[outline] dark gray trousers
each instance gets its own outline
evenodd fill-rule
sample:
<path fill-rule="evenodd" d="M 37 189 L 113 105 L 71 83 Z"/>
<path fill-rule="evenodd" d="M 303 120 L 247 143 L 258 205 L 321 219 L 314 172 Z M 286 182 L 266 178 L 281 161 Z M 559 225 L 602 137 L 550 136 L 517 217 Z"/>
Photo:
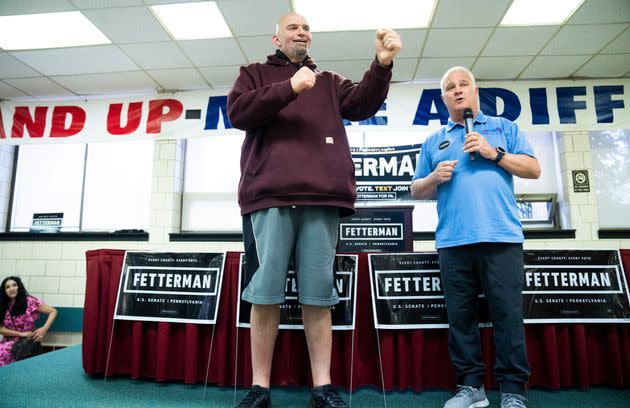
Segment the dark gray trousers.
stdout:
<path fill-rule="evenodd" d="M 481 354 L 481 347 L 478 323 L 478 296 L 480 292 L 485 296 L 493 326 L 496 352 L 495 376 L 503 392 L 524 394 L 524 385 L 529 377 L 530 369 L 526 354 L 522 301 L 522 293 L 524 273 L 522 244 L 492 243 L 481 243 L 438 249 L 439 261 L 449 324 L 449 353 L 456 370 L 460 384 L 478 387 L 482 384 L 485 367 Z"/>

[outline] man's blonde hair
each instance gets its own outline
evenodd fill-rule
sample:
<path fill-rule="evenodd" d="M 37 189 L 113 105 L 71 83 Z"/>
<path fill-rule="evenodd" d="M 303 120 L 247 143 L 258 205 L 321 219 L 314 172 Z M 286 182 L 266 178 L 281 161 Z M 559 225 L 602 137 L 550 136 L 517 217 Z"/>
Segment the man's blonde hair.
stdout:
<path fill-rule="evenodd" d="M 475 82 L 475 78 L 471 71 L 467 68 L 463 66 L 454 66 L 446 71 L 442 77 L 440 83 L 442 95 L 443 94 L 445 93 L 445 87 L 448 76 L 452 73 L 461 71 L 466 73 L 469 77 L 471 80 L 471 82 L 474 89 L 476 87 Z"/>

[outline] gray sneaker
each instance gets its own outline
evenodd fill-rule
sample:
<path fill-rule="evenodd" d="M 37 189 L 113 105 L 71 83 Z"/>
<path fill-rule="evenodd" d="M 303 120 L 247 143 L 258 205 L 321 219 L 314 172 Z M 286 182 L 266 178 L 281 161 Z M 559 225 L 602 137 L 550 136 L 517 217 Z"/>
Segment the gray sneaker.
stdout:
<path fill-rule="evenodd" d="M 444 408 L 476 408 L 487 407 L 489 404 L 483 385 L 478 389 L 470 386 L 458 385 L 456 395 L 450 399 L 445 403 Z"/>
<path fill-rule="evenodd" d="M 500 408 L 526 408 L 525 404 L 527 400 L 523 395 L 512 393 L 501 393 L 501 404 Z"/>

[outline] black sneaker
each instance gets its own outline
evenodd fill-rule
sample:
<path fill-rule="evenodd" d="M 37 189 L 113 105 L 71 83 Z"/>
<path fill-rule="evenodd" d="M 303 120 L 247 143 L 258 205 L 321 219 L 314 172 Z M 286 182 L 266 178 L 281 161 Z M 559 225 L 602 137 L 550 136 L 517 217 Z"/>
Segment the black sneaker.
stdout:
<path fill-rule="evenodd" d="M 310 408 L 343 408 L 347 407 L 346 403 L 342 400 L 337 391 L 329 384 L 318 387 L 312 389 L 310 393 Z"/>
<path fill-rule="evenodd" d="M 237 408 L 271 408 L 270 390 L 268 388 L 264 388 L 257 385 L 253 385 L 243 400 L 237 406 Z"/>

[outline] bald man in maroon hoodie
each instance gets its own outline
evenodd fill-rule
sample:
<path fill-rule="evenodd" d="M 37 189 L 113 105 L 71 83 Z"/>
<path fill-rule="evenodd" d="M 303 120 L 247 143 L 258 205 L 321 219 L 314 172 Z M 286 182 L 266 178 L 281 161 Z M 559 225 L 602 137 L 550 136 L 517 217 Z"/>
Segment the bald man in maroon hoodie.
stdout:
<path fill-rule="evenodd" d="M 308 54 L 312 38 L 309 25 L 303 16 L 292 13 L 281 17 L 272 40 L 278 50 L 263 64 L 257 63 L 241 67 L 239 76 L 228 96 L 228 116 L 233 126 L 246 131 L 241 154 L 241 174 L 238 197 L 242 215 L 247 274 L 250 279 L 242 298 L 251 303 L 251 334 L 253 387 L 237 407 L 271 407 L 269 388 L 272 360 L 289 263 L 293 259 L 298 282 L 298 288 L 314 386 L 309 398 L 311 407 L 342 407 L 346 405 L 331 384 L 330 371 L 332 339 L 330 307 L 339 301 L 333 282 L 333 264 L 338 235 L 339 217 L 353 214 L 356 197 L 355 171 L 344 126 L 343 119 L 352 121 L 365 120 L 377 112 L 387 96 L 394 57 L 402 47 L 400 37 L 395 31 L 387 29 L 377 30 L 375 37 L 376 57 L 358 85 L 333 72 L 319 70 Z"/>

